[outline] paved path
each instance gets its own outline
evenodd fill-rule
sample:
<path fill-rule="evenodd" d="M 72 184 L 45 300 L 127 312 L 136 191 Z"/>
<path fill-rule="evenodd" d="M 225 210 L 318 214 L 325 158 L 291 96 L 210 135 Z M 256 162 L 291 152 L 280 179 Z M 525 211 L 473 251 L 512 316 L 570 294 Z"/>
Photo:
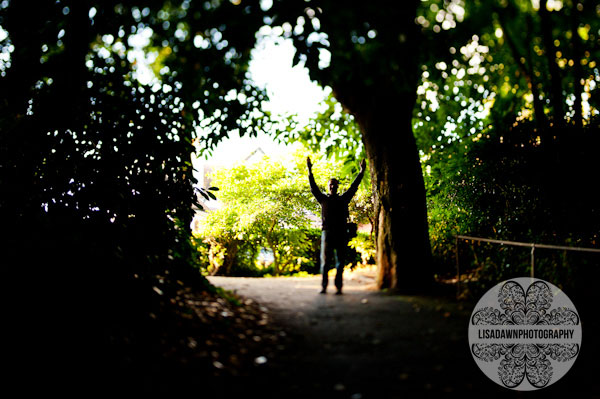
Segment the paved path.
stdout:
<path fill-rule="evenodd" d="M 498 386 L 485 377 L 476 365 L 470 354 L 467 337 L 467 325 L 473 307 L 444 298 L 389 295 L 375 289 L 373 271 L 345 273 L 344 295 L 319 294 L 320 277 L 285 278 L 249 278 L 209 277 L 211 283 L 257 301 L 268 309 L 274 321 L 288 334 L 290 346 L 281 359 L 276 359 L 279 384 L 273 397 L 334 398 L 400 398 L 409 393 L 421 392 L 426 394 L 457 393 L 467 396 L 505 397 L 517 393 Z M 568 375 L 555 386 L 568 391 Z M 580 372 L 571 382 L 578 384 L 583 377 Z M 547 394 L 553 387 L 540 391 Z"/>

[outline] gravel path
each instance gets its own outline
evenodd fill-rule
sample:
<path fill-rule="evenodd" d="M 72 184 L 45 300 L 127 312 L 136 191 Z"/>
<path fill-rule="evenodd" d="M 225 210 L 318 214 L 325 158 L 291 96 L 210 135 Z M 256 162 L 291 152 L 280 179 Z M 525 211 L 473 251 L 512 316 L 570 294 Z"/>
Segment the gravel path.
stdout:
<path fill-rule="evenodd" d="M 523 392 L 511 391 L 498 386 L 485 377 L 476 365 L 470 354 L 467 337 L 467 326 L 473 305 L 458 303 L 448 298 L 390 295 L 375 289 L 373 269 L 344 274 L 344 296 L 333 295 L 335 288 L 330 285 L 329 294 L 320 295 L 320 277 L 253 278 L 209 277 L 211 283 L 256 301 L 267 308 L 273 322 L 279 325 L 288 337 L 288 347 L 271 363 L 270 386 L 261 392 L 269 397 L 336 398 L 398 398 L 419 392 L 426 394 L 460 393 L 466 396 L 482 396 L 491 397 L 522 396 Z M 570 373 L 551 387 L 535 393 L 549 394 L 550 390 L 572 392 L 573 386 L 579 386 L 585 393 L 592 389 L 598 392 L 598 384 L 585 380 L 591 372 L 584 364 L 586 356 L 580 356 Z"/>

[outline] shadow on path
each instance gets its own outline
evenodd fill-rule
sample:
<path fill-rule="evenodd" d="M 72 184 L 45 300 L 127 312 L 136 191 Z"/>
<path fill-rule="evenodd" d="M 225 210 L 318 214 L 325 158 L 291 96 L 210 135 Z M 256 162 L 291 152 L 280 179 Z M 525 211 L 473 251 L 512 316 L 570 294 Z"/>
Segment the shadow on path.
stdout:
<path fill-rule="evenodd" d="M 289 347 L 271 363 L 270 388 L 264 386 L 260 392 L 266 396 L 281 397 L 399 398 L 409 393 L 437 394 L 444 393 L 465 396 L 507 397 L 556 393 L 587 393 L 586 397 L 599 396 L 600 388 L 595 377 L 597 345 L 583 341 L 581 353 L 571 371 L 562 379 L 548 388 L 532 393 L 513 391 L 500 387 L 487 378 L 479 369 L 472 358 L 468 347 L 467 326 L 474 304 L 458 303 L 447 298 L 391 295 L 375 290 L 373 272 L 358 272 L 345 275 L 344 295 L 319 294 L 320 277 L 278 278 L 249 278 L 209 277 L 211 283 L 257 301 L 268 309 L 272 318 L 288 336 Z M 584 339 L 592 335 L 584 329 Z"/>

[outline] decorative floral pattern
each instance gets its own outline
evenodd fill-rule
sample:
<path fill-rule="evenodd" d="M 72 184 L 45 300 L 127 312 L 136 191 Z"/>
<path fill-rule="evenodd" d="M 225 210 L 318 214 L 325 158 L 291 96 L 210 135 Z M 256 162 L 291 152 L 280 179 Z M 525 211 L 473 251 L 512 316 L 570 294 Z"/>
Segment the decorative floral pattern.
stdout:
<path fill-rule="evenodd" d="M 564 307 L 549 310 L 553 300 L 553 295 L 549 286 L 543 281 L 538 280 L 529 286 L 526 292 L 521 285 L 514 281 L 507 281 L 501 288 L 498 295 L 498 302 L 501 310 L 491 307 L 484 307 L 474 312 L 471 319 L 472 325 L 579 325 L 579 316 L 575 311 Z M 549 384 L 553 375 L 553 369 L 550 359 L 562 362 L 571 361 L 579 354 L 580 344 L 517 344 L 473 344 L 471 348 L 473 355 L 477 358 L 489 362 L 502 358 L 499 365 L 498 374 L 501 381 L 506 387 L 513 388 L 518 386 L 526 379 L 534 387 L 541 388 Z"/>

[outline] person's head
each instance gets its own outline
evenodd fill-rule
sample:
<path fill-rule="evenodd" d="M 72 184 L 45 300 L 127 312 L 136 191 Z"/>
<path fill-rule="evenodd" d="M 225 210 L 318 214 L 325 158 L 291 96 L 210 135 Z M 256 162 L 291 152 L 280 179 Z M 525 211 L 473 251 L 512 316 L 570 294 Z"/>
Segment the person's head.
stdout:
<path fill-rule="evenodd" d="M 337 194 L 337 192 L 339 185 L 339 181 L 335 178 L 331 178 L 333 179 L 330 179 L 328 184 L 329 190 L 331 194 Z"/>

